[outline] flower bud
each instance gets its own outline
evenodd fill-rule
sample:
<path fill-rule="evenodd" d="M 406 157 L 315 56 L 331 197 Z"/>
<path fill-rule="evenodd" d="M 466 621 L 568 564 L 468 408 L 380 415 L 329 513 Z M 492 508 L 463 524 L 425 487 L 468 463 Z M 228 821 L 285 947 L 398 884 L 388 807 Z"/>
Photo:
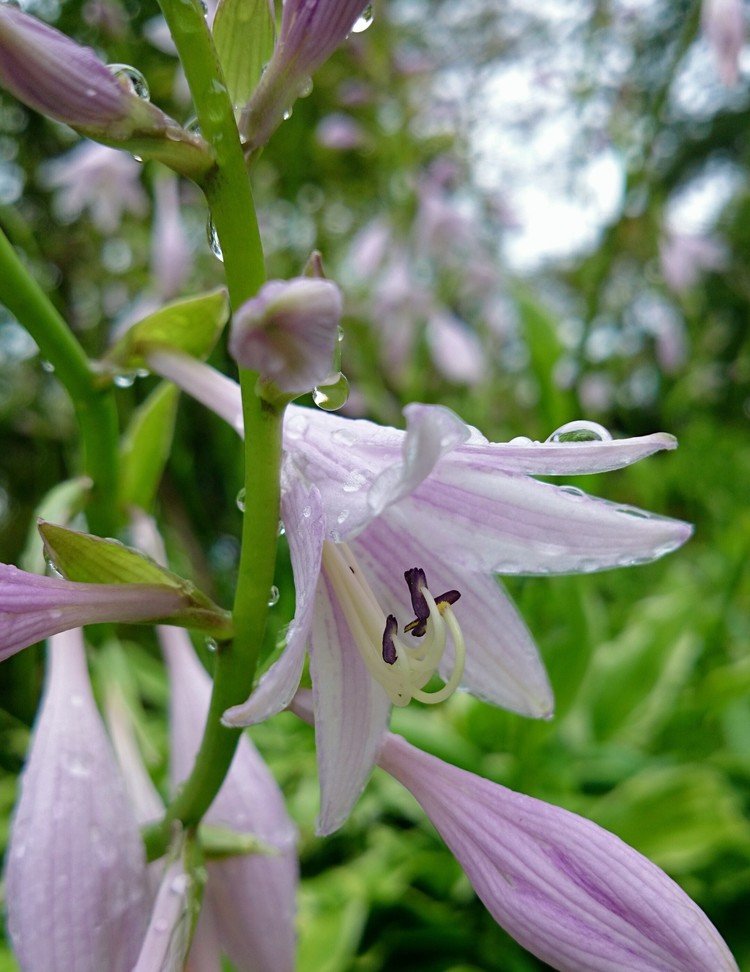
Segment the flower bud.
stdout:
<path fill-rule="evenodd" d="M 341 293 L 333 282 L 318 278 L 301 277 L 286 281 L 271 281 L 264 285 L 256 296 L 245 303 L 235 313 L 228 348 L 241 367 L 259 372 L 261 385 L 272 386 L 275 392 L 294 396 L 305 393 L 324 383 L 331 373 L 342 309 Z"/>
<path fill-rule="evenodd" d="M 137 93 L 126 76 L 119 78 L 99 59 L 91 48 L 83 47 L 56 29 L 8 4 L 0 4 L 0 84 L 27 106 L 96 140 L 162 160 L 177 171 L 192 177 L 205 173 L 214 161 L 207 145 L 199 136 L 184 130 L 159 109 Z"/>
<path fill-rule="evenodd" d="M 347 37 L 355 23 L 368 5 L 366 0 L 288 0 L 284 3 L 279 37 L 272 57 L 258 87 L 243 111 L 240 123 L 240 130 L 247 140 L 247 148 L 252 149 L 263 145 L 283 119 L 294 101 L 309 89 L 310 77 Z"/>

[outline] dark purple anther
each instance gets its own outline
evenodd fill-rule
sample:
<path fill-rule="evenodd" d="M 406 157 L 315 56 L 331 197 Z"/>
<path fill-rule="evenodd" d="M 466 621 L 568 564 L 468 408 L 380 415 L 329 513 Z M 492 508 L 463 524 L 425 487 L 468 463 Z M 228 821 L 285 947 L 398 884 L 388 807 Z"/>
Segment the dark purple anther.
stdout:
<path fill-rule="evenodd" d="M 426 575 L 422 568 L 416 567 L 405 571 L 404 576 L 410 591 L 412 605 L 416 618 L 404 627 L 404 631 L 410 633 L 415 637 L 423 637 L 426 632 L 426 624 L 429 619 L 430 610 L 422 591 L 427 588 Z M 454 604 L 461 596 L 457 590 L 450 590 L 434 598 L 437 606 Z"/>
<path fill-rule="evenodd" d="M 397 659 L 397 655 L 394 638 L 398 631 L 398 626 L 396 617 L 388 614 L 382 640 L 382 656 L 385 663 L 389 665 L 394 665 Z"/>

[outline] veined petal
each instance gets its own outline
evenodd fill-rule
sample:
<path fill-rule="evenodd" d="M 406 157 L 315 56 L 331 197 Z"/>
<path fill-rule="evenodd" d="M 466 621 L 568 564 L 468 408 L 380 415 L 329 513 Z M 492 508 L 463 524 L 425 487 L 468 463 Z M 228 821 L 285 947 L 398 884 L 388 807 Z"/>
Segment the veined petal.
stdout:
<path fill-rule="evenodd" d="M 278 855 L 247 855 L 209 863 L 205 901 L 212 911 L 222 947 L 240 970 L 251 972 L 291 972 L 294 966 L 295 942 L 294 920 L 297 879 L 296 830 L 286 811 L 282 793 L 246 734 L 241 737 L 230 771 L 205 818 L 206 822 L 255 835 L 279 851 Z M 209 706 L 210 680 L 197 659 L 185 631 L 176 628 L 160 627 L 159 636 L 168 664 L 172 693 L 170 712 L 172 743 L 172 782 L 177 787 L 189 773 L 200 742 L 200 732 Z"/>
<path fill-rule="evenodd" d="M 161 881 L 138 959 L 131 972 L 170 972 L 182 969 L 189 944 L 190 920 L 188 894 L 190 879 L 186 873 L 181 859 L 177 859 L 168 866 Z"/>
<path fill-rule="evenodd" d="M 370 775 L 389 717 L 391 704 L 382 686 L 371 677 L 358 652 L 343 613 L 327 578 L 322 574 L 317 589 L 310 658 L 310 668 L 313 685 L 316 743 L 321 795 L 321 806 L 316 829 L 322 835 L 330 834 L 344 823 Z"/>
<path fill-rule="evenodd" d="M 146 361 L 151 371 L 172 382 L 185 392 L 225 420 L 242 438 L 244 434 L 241 397 L 239 384 L 208 365 L 181 352 L 163 349 L 150 350 L 146 356 Z"/>
<path fill-rule="evenodd" d="M 6 872 L 9 929 L 14 949 L 23 969 L 75 969 L 79 972 L 131 972 L 148 919 L 149 902 L 143 846 L 136 822 L 90 689 L 81 632 L 77 631 L 54 637 L 50 643 L 46 689 L 22 781 L 21 794 L 13 823 Z"/>
<path fill-rule="evenodd" d="M 179 590 L 162 585 L 138 584 L 109 585 L 80 583 L 28 573 L 10 565 L 0 564 L 0 661 L 26 647 L 52 635 L 87 624 L 118 621 L 135 623 L 175 614 L 184 602 Z"/>
<path fill-rule="evenodd" d="M 376 516 L 389 506 L 413 492 L 431 473 L 440 459 L 467 441 L 471 433 L 469 427 L 446 407 L 412 404 L 403 409 L 408 423 L 402 447 L 402 460 L 400 464 L 387 466 L 376 478 L 369 490 L 368 501 L 372 516 Z"/>
<path fill-rule="evenodd" d="M 495 473 L 502 471 L 532 475 L 575 475 L 610 471 L 632 464 L 661 450 L 674 450 L 678 441 L 668 433 L 655 433 L 640 437 L 599 441 L 530 443 L 526 444 L 501 443 L 470 444 L 451 454 L 450 461 L 480 471 Z"/>
<path fill-rule="evenodd" d="M 411 618 L 402 572 L 416 564 L 423 566 L 432 589 L 436 591 L 455 589 L 460 591 L 462 597 L 454 609 L 466 641 L 466 657 L 462 685 L 476 697 L 524 715 L 546 718 L 552 714 L 554 702 L 546 672 L 530 632 L 506 593 L 491 575 L 468 571 L 451 560 L 436 555 L 413 535 L 393 529 L 387 514 L 371 526 L 350 544 L 362 566 L 366 568 L 368 579 L 379 602 L 398 616 L 402 626 Z M 440 670 L 441 677 L 448 677 L 453 667 L 453 648 L 449 646 Z"/>
<path fill-rule="evenodd" d="M 227 725 L 244 726 L 261 722 L 287 707 L 299 684 L 312 625 L 316 586 L 320 571 L 325 525 L 320 494 L 316 487 L 308 488 L 298 479 L 292 479 L 282 494 L 282 515 L 287 528 L 294 579 L 296 603 L 295 616 L 290 626 L 286 646 L 281 656 L 260 679 L 258 685 L 245 703 L 228 709 L 221 720 Z"/>
<path fill-rule="evenodd" d="M 594 498 L 567 487 L 558 487 L 521 476 L 464 469 L 445 463 L 409 497 L 390 510 L 390 518 L 399 529 L 425 539 L 425 543 L 438 554 L 470 570 L 515 574 L 580 573 L 647 562 L 678 548 L 690 535 L 693 529 L 685 523 Z"/>
<path fill-rule="evenodd" d="M 497 922 L 528 950 L 562 972 L 621 972 L 626 969 L 653 972 L 736 972 L 737 966 L 715 928 L 675 882 L 642 855 L 594 823 L 565 810 L 515 792 L 454 767 L 409 745 L 405 740 L 388 733 L 378 763 L 412 792 L 468 875 L 476 892 Z"/>

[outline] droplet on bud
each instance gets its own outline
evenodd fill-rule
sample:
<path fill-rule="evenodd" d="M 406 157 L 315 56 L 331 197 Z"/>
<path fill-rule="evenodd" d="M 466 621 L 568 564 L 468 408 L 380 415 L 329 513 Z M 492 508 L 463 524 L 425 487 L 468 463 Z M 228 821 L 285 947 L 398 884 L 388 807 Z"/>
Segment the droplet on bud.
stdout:
<path fill-rule="evenodd" d="M 368 4 L 364 9 L 359 17 L 352 27 L 352 33 L 359 33 L 363 32 L 369 28 L 373 21 L 373 9 L 372 4 Z"/>
<path fill-rule="evenodd" d="M 612 439 L 611 433 L 604 427 L 597 423 L 585 420 L 575 420 L 558 428 L 547 438 L 546 442 L 561 443 L 575 443 L 584 442 L 607 441 Z"/>
<path fill-rule="evenodd" d="M 215 638 L 208 636 L 205 640 L 205 646 L 207 650 L 211 653 L 215 653 L 218 648 L 218 644 Z"/>
<path fill-rule="evenodd" d="M 142 73 L 130 65 L 117 63 L 107 65 L 113 76 L 119 80 L 126 82 L 133 94 L 146 101 L 150 100 L 150 90 L 147 82 Z"/>
<path fill-rule="evenodd" d="M 349 394 L 349 383 L 343 373 L 339 372 L 332 380 L 324 385 L 316 387 L 313 391 L 313 400 L 315 404 L 323 410 L 332 411 L 338 410 L 346 404 Z"/>
<path fill-rule="evenodd" d="M 273 585 L 270 589 L 269 596 L 267 603 L 269 607 L 273 607 L 278 603 L 280 596 L 280 592 L 277 586 Z"/>

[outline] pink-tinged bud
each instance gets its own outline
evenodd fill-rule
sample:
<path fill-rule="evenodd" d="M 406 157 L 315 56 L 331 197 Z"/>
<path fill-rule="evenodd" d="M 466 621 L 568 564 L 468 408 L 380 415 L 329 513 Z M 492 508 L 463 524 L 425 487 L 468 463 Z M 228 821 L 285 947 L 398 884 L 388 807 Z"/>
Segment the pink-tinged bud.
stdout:
<path fill-rule="evenodd" d="M 60 578 L 45 577 L 23 571 L 11 565 L 0 564 L 0 662 L 18 651 L 54 634 L 87 624 L 118 621 L 134 623 L 170 617 L 184 606 L 184 598 L 179 589 L 157 584 L 102 584 L 73 582 Z"/>
<path fill-rule="evenodd" d="M 246 148 L 251 149 L 264 145 L 283 119 L 295 100 L 309 89 L 311 75 L 317 70 L 346 38 L 369 4 L 366 0 L 287 0 L 284 4 L 280 32 L 273 55 L 255 92 L 243 111 L 239 129 L 246 139 Z"/>
<path fill-rule="evenodd" d="M 77 970 L 81 972 L 131 972 L 148 922 L 150 897 L 147 886 L 144 850 L 134 813 L 129 802 L 91 690 L 80 630 L 56 636 L 50 643 L 46 688 L 21 784 L 21 792 L 13 823 L 6 869 L 6 899 L 10 937 L 21 968 L 31 970 Z"/>
<path fill-rule="evenodd" d="M 387 735 L 378 762 L 414 794 L 465 871 L 477 893 L 497 922 L 528 950 L 556 969 L 571 972 L 600 972 L 630 969 L 646 972 L 736 972 L 737 965 L 711 922 L 674 881 L 647 859 L 601 827 L 573 813 L 510 790 L 452 766 L 413 747 L 398 736 Z"/>
<path fill-rule="evenodd" d="M 123 121 L 127 116 L 132 97 L 90 48 L 80 46 L 62 33 L 9 4 L 1 4 L 0 9 L 0 83 L 23 103 L 49 117 L 78 128 L 105 129 Z"/>
<path fill-rule="evenodd" d="M 53 119 L 67 124 L 90 138 L 159 159 L 181 173 L 194 177 L 204 174 L 213 164 L 212 152 L 201 137 L 185 130 L 137 92 L 125 72 L 119 78 L 98 58 L 92 49 L 81 46 L 61 32 L 6 3 L 0 5 L 0 84 L 27 106 Z"/>
<path fill-rule="evenodd" d="M 713 52 L 721 79 L 726 86 L 733 86 L 737 83 L 739 75 L 739 58 L 744 42 L 745 27 L 742 0 L 703 0 L 701 12 L 701 20 L 703 32 Z"/>
<path fill-rule="evenodd" d="M 235 312 L 229 342 L 229 350 L 240 366 L 258 372 L 262 384 L 275 394 L 298 395 L 310 391 L 317 385 L 324 384 L 331 374 L 342 310 L 342 298 L 338 287 L 330 281 L 316 278 L 301 277 L 286 281 L 271 281 L 264 285 L 256 296 L 245 303 Z"/>

